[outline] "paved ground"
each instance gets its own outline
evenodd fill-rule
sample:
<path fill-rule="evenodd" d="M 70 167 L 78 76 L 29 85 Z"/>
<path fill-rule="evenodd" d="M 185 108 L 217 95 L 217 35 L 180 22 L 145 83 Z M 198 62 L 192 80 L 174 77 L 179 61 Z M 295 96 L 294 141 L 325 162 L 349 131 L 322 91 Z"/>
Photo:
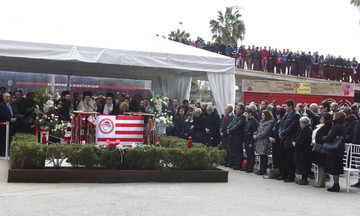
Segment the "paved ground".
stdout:
<path fill-rule="evenodd" d="M 317 189 L 310 186 L 300 186 L 293 183 L 285 183 L 274 180 L 264 179 L 254 174 L 249 174 L 238 171 L 229 171 L 229 183 L 142 183 L 98 184 L 59 184 L 7 183 L 7 171 L 9 166 L 7 161 L 0 160 L 0 216 L 11 215 L 19 215 L 23 216 L 34 215 L 38 216 L 47 215 L 88 215 L 180 215 L 254 215 L 287 215 L 327 215 L 359 215 L 360 207 L 360 189 L 351 189 L 350 193 L 345 193 L 345 179 L 341 177 L 342 193 L 330 193 L 323 189 Z M 353 177 L 352 182 L 357 181 Z"/>

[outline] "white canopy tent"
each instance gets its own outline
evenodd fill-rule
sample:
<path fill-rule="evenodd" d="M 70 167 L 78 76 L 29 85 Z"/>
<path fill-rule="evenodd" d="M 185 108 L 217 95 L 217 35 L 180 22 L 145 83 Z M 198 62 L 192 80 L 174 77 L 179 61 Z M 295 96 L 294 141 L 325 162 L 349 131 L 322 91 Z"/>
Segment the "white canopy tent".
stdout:
<path fill-rule="evenodd" d="M 77 45 L 60 45 L 59 41 L 50 41 L 46 43 L 4 40 L 0 40 L 0 70 L 26 72 L 104 77 L 110 77 L 136 79 L 152 80 L 152 88 L 155 92 L 162 91 L 166 93 L 170 98 L 177 97 L 181 99 L 189 98 L 192 77 L 207 77 L 211 87 L 219 113 L 223 115 L 225 104 L 235 104 L 235 68 L 233 59 L 203 50 L 157 37 L 143 36 L 140 39 L 133 38 L 125 39 L 123 38 L 116 40 L 116 44 L 105 38 L 86 42 L 79 40 L 69 42 Z"/>

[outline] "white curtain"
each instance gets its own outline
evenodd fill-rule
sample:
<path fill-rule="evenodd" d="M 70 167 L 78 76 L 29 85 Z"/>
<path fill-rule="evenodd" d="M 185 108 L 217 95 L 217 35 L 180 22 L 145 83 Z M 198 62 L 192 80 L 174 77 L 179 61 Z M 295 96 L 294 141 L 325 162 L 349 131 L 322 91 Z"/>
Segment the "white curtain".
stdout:
<path fill-rule="evenodd" d="M 208 78 L 214 98 L 219 115 L 224 114 L 225 107 L 228 103 L 234 105 L 235 103 L 235 74 L 231 73 L 207 73 Z"/>
<path fill-rule="evenodd" d="M 179 99 L 181 104 L 183 99 L 189 99 L 190 95 L 192 77 L 190 76 L 186 76 L 182 74 L 174 74 L 170 76 L 158 76 L 153 78 L 152 81 L 152 88 L 155 93 L 162 92 L 164 92 L 169 99 L 177 98 Z"/>

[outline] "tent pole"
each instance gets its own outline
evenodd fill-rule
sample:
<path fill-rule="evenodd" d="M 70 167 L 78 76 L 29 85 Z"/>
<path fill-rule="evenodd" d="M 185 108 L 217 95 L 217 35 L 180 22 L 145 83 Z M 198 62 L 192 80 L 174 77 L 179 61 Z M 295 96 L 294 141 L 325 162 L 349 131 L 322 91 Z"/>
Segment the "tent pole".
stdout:
<path fill-rule="evenodd" d="M 70 77 L 70 72 L 68 69 L 68 75 L 67 86 L 67 90 L 70 91 L 71 90 L 70 85 L 70 81 L 71 75 Z"/>

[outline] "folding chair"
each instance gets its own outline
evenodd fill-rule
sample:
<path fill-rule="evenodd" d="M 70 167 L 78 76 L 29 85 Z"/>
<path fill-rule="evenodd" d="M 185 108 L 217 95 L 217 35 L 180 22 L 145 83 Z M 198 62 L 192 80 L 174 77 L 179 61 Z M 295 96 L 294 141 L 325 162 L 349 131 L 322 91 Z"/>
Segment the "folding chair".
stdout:
<path fill-rule="evenodd" d="M 360 166 L 360 145 L 356 144 L 346 144 L 346 148 L 345 148 L 347 151 L 346 157 L 344 162 L 345 162 L 344 170 L 346 179 L 347 192 L 349 192 L 350 188 L 350 178 L 352 173 L 358 173 L 356 174 L 359 178 Z"/>

